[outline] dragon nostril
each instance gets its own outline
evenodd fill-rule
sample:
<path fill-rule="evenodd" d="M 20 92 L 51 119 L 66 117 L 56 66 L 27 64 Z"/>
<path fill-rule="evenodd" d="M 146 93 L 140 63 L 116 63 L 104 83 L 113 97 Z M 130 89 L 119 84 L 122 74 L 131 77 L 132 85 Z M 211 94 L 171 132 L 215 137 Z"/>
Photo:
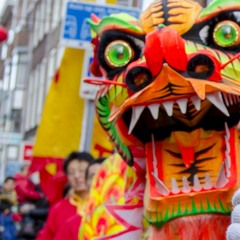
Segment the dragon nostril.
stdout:
<path fill-rule="evenodd" d="M 125 80 L 127 86 L 131 91 L 136 92 L 142 89 L 151 83 L 153 78 L 151 73 L 148 69 L 144 67 L 139 66 L 131 69 L 127 72 Z"/>
<path fill-rule="evenodd" d="M 187 72 L 191 77 L 199 79 L 207 79 L 213 74 L 214 70 L 215 69 L 213 60 L 208 56 L 204 54 L 200 54 L 193 56 L 189 61 L 187 65 Z"/>

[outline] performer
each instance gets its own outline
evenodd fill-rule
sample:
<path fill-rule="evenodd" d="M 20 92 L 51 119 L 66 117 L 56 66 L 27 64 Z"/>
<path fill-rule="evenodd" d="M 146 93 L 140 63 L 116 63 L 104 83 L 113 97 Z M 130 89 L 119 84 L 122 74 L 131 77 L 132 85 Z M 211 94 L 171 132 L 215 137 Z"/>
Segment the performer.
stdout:
<path fill-rule="evenodd" d="M 78 234 L 79 230 L 81 227 L 81 222 L 82 218 L 86 215 L 87 210 L 90 203 L 88 202 L 85 207 L 84 211 L 81 212 L 81 214 L 76 214 L 67 220 L 65 224 L 61 226 L 61 227 L 56 236 L 54 239 L 57 240 L 67 240 L 65 239 L 77 240 L 78 238 Z M 90 162 L 86 170 L 85 175 L 87 189 L 91 190 L 91 183 L 92 179 L 100 168 L 102 163 L 105 159 L 106 158 L 98 158 L 93 161 Z"/>
<path fill-rule="evenodd" d="M 39 240 L 52 240 L 57 238 L 58 233 L 64 224 L 73 216 L 79 213 L 80 221 L 88 198 L 88 190 L 86 185 L 85 176 L 85 172 L 90 162 L 94 160 L 90 154 L 86 152 L 73 152 L 64 160 L 63 167 L 64 171 L 72 188 L 74 189 L 74 195 L 68 198 L 62 200 L 55 205 L 50 209 L 49 215 L 46 223 L 44 227 L 36 239 Z M 75 224 L 76 232 L 78 232 L 79 225 Z"/>
<path fill-rule="evenodd" d="M 94 58 L 91 68 L 92 73 L 103 76 L 103 80 L 88 79 L 86 82 L 101 85 L 96 100 L 96 107 L 99 120 L 103 127 L 108 133 L 121 157 L 136 171 L 140 169 L 146 169 L 146 177 L 137 179 L 135 186 L 146 184 L 143 200 L 143 215 L 150 225 L 148 239 L 221 240 L 226 239 L 226 232 L 229 225 L 232 208 L 231 198 L 240 185 L 240 177 L 239 145 L 237 125 L 240 119 L 239 103 L 240 99 L 240 52 L 239 0 L 213 0 L 206 8 L 202 8 L 197 2 L 189 0 L 156 0 L 142 13 L 139 21 L 126 14 L 113 14 L 102 19 L 93 15 L 89 23 L 96 35 L 92 42 L 94 46 Z M 123 204 L 110 207 L 106 205 L 108 216 L 98 215 L 102 222 L 110 216 L 118 221 L 122 227 L 121 231 L 110 231 L 97 239 L 139 239 L 139 232 L 141 215 L 135 206 L 127 201 Z M 136 193 L 136 187 L 124 191 L 126 196 Z M 81 239 L 92 239 L 87 232 Z M 142 157 L 138 156 L 139 151 L 143 151 Z"/>

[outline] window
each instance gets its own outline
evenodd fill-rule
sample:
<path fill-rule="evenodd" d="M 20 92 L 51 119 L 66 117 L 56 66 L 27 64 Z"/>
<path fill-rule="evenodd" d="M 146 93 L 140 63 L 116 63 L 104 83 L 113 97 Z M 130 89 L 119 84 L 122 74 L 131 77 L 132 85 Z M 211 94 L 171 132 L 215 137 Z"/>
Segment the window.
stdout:
<path fill-rule="evenodd" d="M 20 132 L 21 128 L 20 130 L 21 126 L 21 110 L 17 109 L 19 110 L 16 109 L 14 110 L 12 110 L 12 114 L 13 126 L 13 132 Z"/>
<path fill-rule="evenodd" d="M 19 56 L 18 54 L 14 54 L 13 58 L 12 59 L 11 75 L 10 80 L 9 90 L 11 90 L 15 89 L 16 85 L 17 73 L 18 64 L 19 60 Z"/>
<path fill-rule="evenodd" d="M 33 94 L 31 99 L 28 100 L 32 101 L 31 112 L 30 110 L 31 115 L 31 119 L 30 126 L 32 128 L 36 126 L 36 114 L 38 93 L 38 88 L 39 72 L 39 67 L 37 66 L 34 71 L 34 77 L 32 83 L 32 94 Z"/>
<path fill-rule="evenodd" d="M 50 85 L 52 81 L 52 79 L 54 76 L 56 68 L 55 65 L 56 67 L 56 50 L 55 48 L 51 50 L 49 55 L 48 58 L 48 67 L 47 72 L 48 70 L 47 78 L 47 82 L 45 91 L 48 92 Z"/>
<path fill-rule="evenodd" d="M 25 84 L 26 76 L 27 78 L 26 73 L 27 67 L 28 61 L 27 63 L 28 57 L 28 56 L 27 52 L 23 52 L 19 54 L 19 60 L 17 64 L 17 71 L 16 88 L 18 88 L 23 89 Z"/>
<path fill-rule="evenodd" d="M 31 110 L 32 106 L 33 90 L 33 83 L 34 75 L 32 71 L 29 78 L 29 82 L 27 86 L 28 86 L 27 93 L 26 105 L 25 124 L 25 129 L 27 132 L 30 128 L 31 120 Z"/>
<path fill-rule="evenodd" d="M 41 118 L 43 107 L 44 100 L 45 96 L 45 88 L 46 70 L 46 59 L 43 59 L 43 60 L 40 66 L 39 72 L 39 76 L 38 93 L 38 101 L 37 108 L 37 123 L 39 123 Z"/>
<path fill-rule="evenodd" d="M 52 17 L 51 5 L 52 7 L 51 3 L 52 5 L 52 0 L 46 0 L 45 9 L 46 14 L 45 21 L 45 33 L 47 34 L 51 29 L 50 30 L 52 20 L 51 15 Z"/>
<path fill-rule="evenodd" d="M 39 20 L 40 14 L 39 9 L 39 5 L 38 5 L 35 12 L 35 19 L 34 23 L 33 38 L 33 47 L 36 47 L 38 43 L 39 29 Z"/>
<path fill-rule="evenodd" d="M 38 21 L 39 19 L 39 41 L 41 41 L 43 39 L 45 31 L 45 21 L 49 21 L 46 18 L 46 10 L 45 5 L 46 5 L 45 1 L 41 1 L 39 7 L 38 6 L 39 12 L 40 19 L 39 17 Z"/>
<path fill-rule="evenodd" d="M 3 90 L 6 91 L 7 91 L 9 87 L 10 77 L 10 73 L 11 69 L 10 64 L 9 62 L 6 62 L 4 72 L 3 86 Z"/>
<path fill-rule="evenodd" d="M 60 6 L 62 5 L 62 1 L 60 0 L 53 0 L 52 5 L 52 29 L 56 28 L 56 27 L 58 24 L 60 20 L 61 16 L 61 8 Z"/>

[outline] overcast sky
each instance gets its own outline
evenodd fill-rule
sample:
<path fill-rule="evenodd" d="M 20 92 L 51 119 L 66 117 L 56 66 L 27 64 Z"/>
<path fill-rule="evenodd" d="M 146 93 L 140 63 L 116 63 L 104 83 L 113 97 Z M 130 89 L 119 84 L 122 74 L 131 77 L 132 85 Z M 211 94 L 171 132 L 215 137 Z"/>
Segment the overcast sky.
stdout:
<path fill-rule="evenodd" d="M 155 0 L 143 0 L 143 10 L 145 10 L 145 9 L 149 4 L 150 6 L 150 2 L 151 3 Z M 0 0 L 0 1 L 1 1 L 2 0 Z"/>

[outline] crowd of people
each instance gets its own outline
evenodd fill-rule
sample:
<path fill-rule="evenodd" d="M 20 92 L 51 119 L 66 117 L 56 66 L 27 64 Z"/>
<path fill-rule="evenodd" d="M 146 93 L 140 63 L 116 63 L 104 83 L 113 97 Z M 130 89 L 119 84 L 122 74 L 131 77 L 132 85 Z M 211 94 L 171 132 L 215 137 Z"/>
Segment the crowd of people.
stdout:
<path fill-rule="evenodd" d="M 2 185 L 0 189 L 0 240 L 50 240 L 64 240 L 68 239 L 77 240 L 81 220 L 88 200 L 88 196 L 91 185 L 92 179 L 98 170 L 105 158 L 94 159 L 92 155 L 87 152 L 71 152 L 63 162 L 63 169 L 68 181 L 62 190 L 63 198 L 51 207 L 39 184 L 34 183 L 29 175 L 28 165 L 24 165 L 19 173 L 12 177 L 7 177 Z"/>

